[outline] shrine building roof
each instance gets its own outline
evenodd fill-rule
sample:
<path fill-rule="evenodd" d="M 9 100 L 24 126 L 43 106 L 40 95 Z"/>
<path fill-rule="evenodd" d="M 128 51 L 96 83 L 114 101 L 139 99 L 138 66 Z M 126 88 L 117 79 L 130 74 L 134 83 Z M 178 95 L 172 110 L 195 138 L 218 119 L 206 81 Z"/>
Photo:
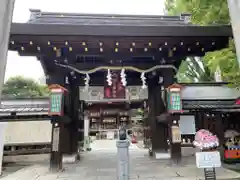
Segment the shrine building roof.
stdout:
<path fill-rule="evenodd" d="M 219 25 L 203 27 L 205 26 L 192 25 L 190 22 L 190 14 L 182 14 L 179 16 L 167 16 L 163 15 L 161 16 L 132 15 L 125 15 L 103 14 L 89 14 L 67 13 L 63 13 L 43 12 L 40 10 L 33 10 L 32 8 L 30 18 L 28 22 L 23 24 L 17 23 L 13 23 L 11 31 L 12 34 L 21 34 L 32 35 L 36 34 L 47 35 L 92 35 L 123 36 L 228 36 L 232 36 L 231 27 L 227 25 L 225 26 L 217 26 Z M 176 32 L 176 27 L 178 29 Z"/>
<path fill-rule="evenodd" d="M 97 25 L 104 26 L 109 25 L 128 26 L 126 25 L 135 26 L 156 26 L 175 25 L 179 26 L 180 25 L 191 25 L 190 21 L 190 14 L 182 14 L 179 16 L 154 15 L 131 15 L 109 14 L 94 14 L 72 13 L 63 13 L 47 12 L 43 12 L 40 10 L 34 9 L 30 9 L 31 15 L 29 20 L 28 23 L 41 24 L 62 24 L 85 25 Z"/>
<path fill-rule="evenodd" d="M 92 14 L 63 13 L 43 12 L 40 10 L 30 10 L 31 15 L 27 23 L 12 23 L 9 45 L 9 50 L 17 51 L 22 56 L 36 56 L 40 60 L 46 74 L 57 71 L 68 73 L 73 70 L 59 65 L 66 64 L 79 70 L 91 70 L 100 66 L 129 66 L 138 68 L 144 70 L 160 65 L 165 67 L 169 65 L 176 70 L 180 65 L 182 60 L 189 56 L 204 56 L 206 52 L 218 50 L 226 47 L 232 34 L 231 26 L 225 25 L 200 26 L 191 24 L 190 18 L 190 14 L 182 14 L 178 16 L 154 16 L 132 15 Z"/>

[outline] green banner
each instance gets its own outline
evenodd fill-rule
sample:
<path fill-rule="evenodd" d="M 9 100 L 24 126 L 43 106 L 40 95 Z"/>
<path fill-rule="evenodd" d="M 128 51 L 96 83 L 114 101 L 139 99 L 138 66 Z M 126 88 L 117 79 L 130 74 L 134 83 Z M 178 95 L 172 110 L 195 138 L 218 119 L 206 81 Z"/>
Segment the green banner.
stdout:
<path fill-rule="evenodd" d="M 168 111 L 182 111 L 182 103 L 181 96 L 180 92 L 168 92 Z"/>
<path fill-rule="evenodd" d="M 49 113 L 55 115 L 61 115 L 62 111 L 62 110 L 63 94 L 60 92 L 52 92 L 50 95 L 50 106 Z"/>

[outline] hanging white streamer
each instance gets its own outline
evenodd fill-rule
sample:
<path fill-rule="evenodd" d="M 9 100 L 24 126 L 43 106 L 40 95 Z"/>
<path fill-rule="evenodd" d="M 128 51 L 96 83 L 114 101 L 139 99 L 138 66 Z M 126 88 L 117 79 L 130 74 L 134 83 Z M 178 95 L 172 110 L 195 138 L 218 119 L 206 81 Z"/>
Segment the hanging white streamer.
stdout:
<path fill-rule="evenodd" d="M 140 77 L 142 82 L 142 89 L 146 89 L 147 88 L 146 81 L 145 72 L 142 72 Z"/>
<path fill-rule="evenodd" d="M 85 79 L 84 77 L 85 85 L 84 90 L 87 91 L 88 91 L 90 79 L 89 73 L 88 75 L 87 73 Z"/>
<path fill-rule="evenodd" d="M 107 82 L 110 87 L 112 84 L 112 75 L 110 69 L 108 69 L 107 76 Z"/>
<path fill-rule="evenodd" d="M 122 69 L 120 74 L 122 85 L 125 86 L 127 85 L 126 74 L 125 73 L 125 69 Z"/>

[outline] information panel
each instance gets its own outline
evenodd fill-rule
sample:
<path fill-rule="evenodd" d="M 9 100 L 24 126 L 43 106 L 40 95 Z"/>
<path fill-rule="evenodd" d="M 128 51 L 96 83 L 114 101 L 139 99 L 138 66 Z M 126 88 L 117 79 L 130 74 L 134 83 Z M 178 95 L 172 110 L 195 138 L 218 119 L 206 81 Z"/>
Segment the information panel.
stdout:
<path fill-rule="evenodd" d="M 220 153 L 217 151 L 212 151 L 208 152 L 197 152 L 196 155 L 196 164 L 198 168 L 212 168 L 221 167 L 221 162 Z"/>
<path fill-rule="evenodd" d="M 182 111 L 182 105 L 180 92 L 168 92 L 168 110 L 171 111 L 175 112 Z"/>
<path fill-rule="evenodd" d="M 63 97 L 63 93 L 61 92 L 52 92 L 50 95 L 50 99 L 49 106 L 50 104 L 49 110 L 49 114 L 52 115 L 62 115 L 62 107 Z"/>
<path fill-rule="evenodd" d="M 191 115 L 181 115 L 180 117 L 179 124 L 180 130 L 182 135 L 194 135 L 196 132 L 195 117 Z"/>
<path fill-rule="evenodd" d="M 59 127 L 55 127 L 53 128 L 53 132 L 52 147 L 52 151 L 57 152 L 59 149 L 59 140 L 60 128 Z"/>

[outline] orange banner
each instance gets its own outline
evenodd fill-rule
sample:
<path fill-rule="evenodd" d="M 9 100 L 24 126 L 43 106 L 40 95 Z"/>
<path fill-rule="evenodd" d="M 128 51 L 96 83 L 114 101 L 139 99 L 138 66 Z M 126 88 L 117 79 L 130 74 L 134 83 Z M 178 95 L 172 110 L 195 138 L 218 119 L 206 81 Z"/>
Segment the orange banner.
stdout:
<path fill-rule="evenodd" d="M 236 159 L 240 158 L 240 150 L 225 150 L 224 153 L 225 158 L 228 159 Z"/>

